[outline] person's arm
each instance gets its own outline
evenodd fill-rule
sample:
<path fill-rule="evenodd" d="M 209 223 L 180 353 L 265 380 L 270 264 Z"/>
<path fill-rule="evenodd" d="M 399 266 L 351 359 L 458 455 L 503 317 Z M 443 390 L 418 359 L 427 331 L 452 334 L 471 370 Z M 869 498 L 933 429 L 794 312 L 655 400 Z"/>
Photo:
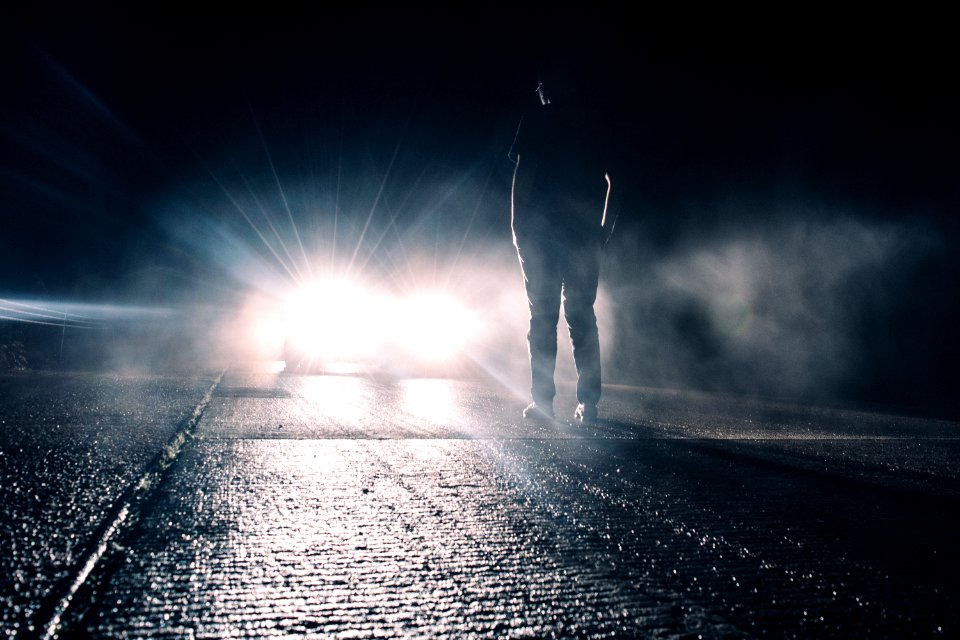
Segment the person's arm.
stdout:
<path fill-rule="evenodd" d="M 523 115 L 518 120 L 517 124 L 510 147 L 507 152 L 508 159 L 516 165 L 519 161 L 519 147 L 518 143 L 523 120 Z"/>
<path fill-rule="evenodd" d="M 608 243 L 614 231 L 620 212 L 620 205 L 622 201 L 622 186 L 619 181 L 617 188 L 613 187 L 612 180 L 608 172 L 604 175 L 607 185 L 607 189 L 601 223 L 601 239 L 603 246 Z"/>
<path fill-rule="evenodd" d="M 514 168 L 511 182 L 510 207 L 510 222 L 514 245 L 517 245 L 516 229 L 515 194 L 517 169 L 519 168 L 520 158 L 518 153 L 513 159 L 514 163 Z"/>

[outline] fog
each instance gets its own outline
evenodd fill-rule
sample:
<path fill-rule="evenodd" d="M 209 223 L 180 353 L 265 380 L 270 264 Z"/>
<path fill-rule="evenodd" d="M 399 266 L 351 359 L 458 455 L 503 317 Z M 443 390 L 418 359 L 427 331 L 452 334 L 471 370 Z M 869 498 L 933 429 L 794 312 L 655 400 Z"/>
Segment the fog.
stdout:
<path fill-rule="evenodd" d="M 45 355 L 35 362 L 89 364 L 125 371 L 228 366 L 232 363 L 283 358 L 280 343 L 265 327 L 277 321 L 286 295 L 315 277 L 349 275 L 396 295 L 433 287 L 455 291 L 476 315 L 482 328 L 466 352 L 476 367 L 522 396 L 527 390 L 526 305 L 520 270 L 509 229 L 509 193 L 500 155 L 486 148 L 474 157 L 444 156 L 428 135 L 426 147 L 408 125 L 369 130 L 362 126 L 316 131 L 302 123 L 304 136 L 263 128 L 253 113 L 221 146 L 208 147 L 144 204 L 146 223 L 123 249 L 125 269 L 111 284 L 115 299 L 81 308 L 71 299 L 40 301 L 47 315 L 29 318 L 47 323 Z M 745 187 L 734 201 L 678 200 L 666 208 L 633 191 L 604 255 L 598 304 L 605 382 L 757 394 L 822 402 L 877 402 L 950 414 L 956 409 L 947 377 L 950 358 L 958 349 L 949 324 L 958 303 L 946 294 L 958 269 L 949 247 L 949 226 L 933 214 L 892 216 L 821 197 L 754 197 Z M 561 315 L 558 380 L 562 389 L 575 381 L 568 340 Z M 7 328 L 7 343 L 17 332 Z"/>
<path fill-rule="evenodd" d="M 509 228 L 509 142 L 516 129 L 518 96 L 530 90 L 530 74 L 543 57 L 538 42 L 587 36 L 580 14 L 557 19 L 563 30 L 540 29 L 540 15 L 518 17 L 505 39 L 499 16 L 489 15 L 466 33 L 447 28 L 445 13 L 399 29 L 378 19 L 375 31 L 337 33 L 324 41 L 284 23 L 267 36 L 258 17 L 236 32 L 169 20 L 159 32 L 115 15 L 116 24 L 83 13 L 92 31 L 65 30 L 26 10 L 18 32 L 4 42 L 1 162 L 0 335 L 3 368 L 93 366 L 125 371 L 227 366 L 234 362 L 278 358 L 277 338 L 269 329 L 289 292 L 319 276 L 347 276 L 397 296 L 435 287 L 454 291 L 481 321 L 467 354 L 476 367 L 523 395 L 527 383 L 526 302 Z M 605 47 L 594 88 L 607 88 L 604 105 L 621 140 L 614 186 L 626 192 L 616 232 L 604 254 L 598 305 L 605 382 L 757 394 L 824 402 L 871 402 L 942 414 L 960 411 L 950 369 L 958 356 L 957 261 L 955 111 L 936 82 L 937 46 L 914 49 L 917 66 L 868 65 L 872 42 L 852 43 L 845 33 L 826 33 L 822 53 L 800 56 L 794 44 L 759 35 L 770 57 L 758 57 L 751 41 L 689 33 L 641 37 L 611 16 L 596 19 Z M 569 346 L 561 319 L 558 376 L 563 386 L 573 380 Z"/>
<path fill-rule="evenodd" d="M 949 272 L 929 269 L 933 265 L 948 266 L 948 249 L 928 221 L 892 222 L 843 210 L 822 208 L 764 212 L 728 211 L 723 216 L 731 221 L 707 236 L 690 233 L 663 253 L 638 232 L 621 240 L 606 262 L 607 280 L 616 303 L 615 350 L 610 369 L 642 384 L 733 391 L 822 400 L 859 399 L 903 401 L 927 384 L 932 395 L 942 392 L 943 361 L 931 356 L 931 350 L 956 350 L 955 345 L 927 332 L 940 326 L 931 316 L 956 314 L 955 301 L 930 292 L 948 286 Z"/>
<path fill-rule="evenodd" d="M 943 294 L 957 268 L 935 219 L 925 215 L 895 219 L 811 199 L 805 203 L 736 202 L 700 212 L 687 210 L 669 226 L 653 212 L 633 211 L 625 215 L 604 254 L 598 309 L 606 383 L 757 394 L 819 402 L 871 402 L 950 413 L 954 408 L 945 376 L 951 352 L 957 351 L 944 324 L 956 314 L 956 302 Z M 415 181 L 408 182 L 409 165 L 347 171 L 337 164 L 305 181 L 300 173 L 271 172 L 262 146 L 260 159 L 245 158 L 246 176 L 233 161 L 225 171 L 211 166 L 185 189 L 175 188 L 152 209 L 168 263 L 143 267 L 126 294 L 136 300 L 164 290 L 177 314 L 153 326 L 151 339 L 117 340 L 109 351 L 111 364 L 127 368 L 178 365 L 221 366 L 243 361 L 281 359 L 278 343 L 262 333 L 264 324 L 280 313 L 284 295 L 315 276 L 350 273 L 383 290 L 400 293 L 441 286 L 457 292 L 479 318 L 482 329 L 466 353 L 481 370 L 522 395 L 527 389 L 526 304 L 518 261 L 510 239 L 506 190 L 491 164 L 468 168 L 426 164 Z M 575 377 L 562 315 L 559 328 L 558 382 L 570 388 Z M 340 190 L 325 188 L 338 169 Z M 275 166 L 283 166 L 283 154 L 274 149 Z"/>

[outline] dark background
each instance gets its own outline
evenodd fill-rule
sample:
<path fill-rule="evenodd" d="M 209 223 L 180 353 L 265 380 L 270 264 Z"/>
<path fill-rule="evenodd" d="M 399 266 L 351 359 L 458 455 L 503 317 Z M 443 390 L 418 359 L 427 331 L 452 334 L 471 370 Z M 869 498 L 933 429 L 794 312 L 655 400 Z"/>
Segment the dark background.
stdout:
<path fill-rule="evenodd" d="M 406 286 L 404 268 L 421 252 L 435 263 L 490 265 L 510 254 L 508 145 L 540 66 L 565 55 L 589 61 L 593 88 L 620 143 L 614 157 L 625 204 L 603 266 L 609 323 L 607 381 L 755 393 L 820 401 L 882 403 L 914 412 L 957 416 L 956 360 L 958 203 L 956 47 L 945 16 L 916 13 L 849 15 L 807 7 L 764 12 L 631 11 L 600 4 L 576 11 L 533 6 L 445 10 L 359 5 L 350 10 L 306 11 L 277 4 L 246 12 L 164 4 L 130 7 L 36 2 L 4 9 L 0 145 L 0 297 L 170 308 L 199 302 L 220 307 L 245 288 L 268 290 L 277 279 L 297 279 L 321 262 L 368 271 L 398 289 Z"/>

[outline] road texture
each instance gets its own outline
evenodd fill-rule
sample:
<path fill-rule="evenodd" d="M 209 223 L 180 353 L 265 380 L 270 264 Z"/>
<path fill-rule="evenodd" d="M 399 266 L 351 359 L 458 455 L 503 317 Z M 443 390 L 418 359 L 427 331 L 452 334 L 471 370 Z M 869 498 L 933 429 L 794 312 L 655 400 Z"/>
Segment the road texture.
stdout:
<path fill-rule="evenodd" d="M 59 599 L 67 594 L 87 562 L 133 491 L 151 468 L 159 466 L 175 440 L 175 434 L 191 422 L 195 409 L 216 380 L 216 376 L 109 375 L 86 373 L 16 373 L 0 375 L 0 628 L 2 637 L 33 637 L 39 634 L 39 620 L 49 618 Z"/>
<path fill-rule="evenodd" d="M 858 638 L 955 637 L 960 631 L 960 548 L 954 523 L 960 500 L 960 423 L 681 391 L 608 387 L 601 405 L 602 422 L 594 427 L 525 424 L 518 416 L 523 400 L 490 381 L 273 374 L 236 368 L 222 375 L 185 379 L 96 377 L 35 382 L 47 395 L 27 398 L 25 379 L 4 378 L 3 488 L 4 634 L 9 637 L 615 638 Z M 58 412 L 84 417 L 65 436 Z M 557 411 L 572 414 L 569 395 L 560 396 Z M 114 404 L 90 400 L 107 389 Z M 134 437 L 117 426 L 139 424 Z M 130 404 L 130 420 L 115 407 Z M 75 397 L 53 391 L 76 388 Z"/>

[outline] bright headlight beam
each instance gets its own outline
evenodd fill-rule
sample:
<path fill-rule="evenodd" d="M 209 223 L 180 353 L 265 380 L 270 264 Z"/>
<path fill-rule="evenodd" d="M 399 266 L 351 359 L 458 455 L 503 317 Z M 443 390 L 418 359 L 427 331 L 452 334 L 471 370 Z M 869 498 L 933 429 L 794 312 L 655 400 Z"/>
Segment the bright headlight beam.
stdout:
<path fill-rule="evenodd" d="M 447 295 L 435 293 L 422 293 L 404 300 L 400 305 L 396 330 L 396 339 L 399 346 L 409 354 L 419 359 L 429 361 L 440 361 L 455 356 L 463 347 L 475 330 L 475 319 L 466 309 L 455 300 Z"/>
<path fill-rule="evenodd" d="M 382 304 L 359 284 L 347 281 L 326 280 L 316 282 L 299 290 L 287 302 L 285 313 L 289 346 L 302 352 L 312 359 L 332 361 L 353 360 L 365 357 L 375 352 L 384 339 L 378 317 L 383 313 Z"/>
<path fill-rule="evenodd" d="M 403 298 L 380 294 L 356 282 L 341 280 L 321 280 L 301 288 L 288 298 L 284 307 L 284 326 L 287 356 L 318 365 L 333 363 L 362 362 L 384 365 L 405 363 L 385 362 L 390 358 L 399 358 L 407 362 L 439 363 L 458 356 L 476 332 L 478 322 L 473 314 L 448 293 L 422 292 Z"/>

